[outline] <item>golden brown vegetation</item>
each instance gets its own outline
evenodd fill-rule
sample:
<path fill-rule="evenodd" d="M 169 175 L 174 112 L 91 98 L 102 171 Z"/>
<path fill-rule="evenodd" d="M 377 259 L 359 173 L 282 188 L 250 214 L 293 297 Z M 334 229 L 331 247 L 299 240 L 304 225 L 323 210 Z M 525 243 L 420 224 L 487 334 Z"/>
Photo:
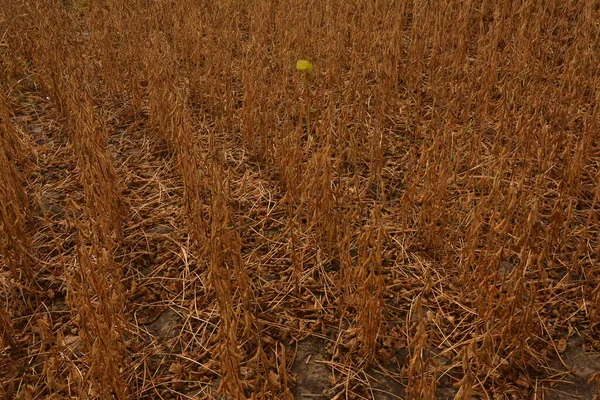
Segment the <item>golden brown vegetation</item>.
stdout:
<path fill-rule="evenodd" d="M 326 389 L 312 398 L 353 399 L 364 398 L 559 399 L 562 393 L 598 394 L 600 357 L 591 357 L 583 369 L 568 363 L 576 342 L 588 355 L 600 349 L 600 8 L 595 1 L 325 1 L 3 0 L 0 5 L 0 381 L 1 398 L 180 398 L 291 399 L 313 391 L 306 378 L 310 359 L 296 361 L 304 342 L 321 343 L 311 354 L 328 373 L 321 377 Z M 298 58 L 313 62 L 313 72 L 295 70 Z"/>

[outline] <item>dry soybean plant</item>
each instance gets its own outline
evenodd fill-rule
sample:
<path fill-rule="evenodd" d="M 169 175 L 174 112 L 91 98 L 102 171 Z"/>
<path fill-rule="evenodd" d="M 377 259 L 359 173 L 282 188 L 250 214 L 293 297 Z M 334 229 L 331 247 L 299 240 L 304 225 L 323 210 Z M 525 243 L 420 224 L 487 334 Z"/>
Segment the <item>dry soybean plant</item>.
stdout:
<path fill-rule="evenodd" d="M 535 398 L 557 399 L 564 395 L 598 396 L 600 361 L 600 148 L 599 35 L 600 8 L 592 1 L 303 1 L 50 1 L 15 0 L 0 6 L 0 380 L 0 398 L 185 398 L 286 399 L 308 396 L 337 399 Z"/>

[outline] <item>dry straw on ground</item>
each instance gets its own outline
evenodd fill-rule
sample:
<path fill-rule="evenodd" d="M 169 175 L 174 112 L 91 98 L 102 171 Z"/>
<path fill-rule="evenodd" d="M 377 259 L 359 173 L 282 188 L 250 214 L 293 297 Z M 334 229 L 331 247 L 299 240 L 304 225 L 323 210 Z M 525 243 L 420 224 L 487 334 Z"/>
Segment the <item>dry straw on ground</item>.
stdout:
<path fill-rule="evenodd" d="M 0 16 L 0 398 L 281 399 L 304 398 L 357 399 L 559 399 L 599 396 L 600 346 L 600 9 L 594 1 L 250 1 L 35 1 L 3 1 Z M 297 60 L 307 60 L 313 68 L 296 69 Z"/>

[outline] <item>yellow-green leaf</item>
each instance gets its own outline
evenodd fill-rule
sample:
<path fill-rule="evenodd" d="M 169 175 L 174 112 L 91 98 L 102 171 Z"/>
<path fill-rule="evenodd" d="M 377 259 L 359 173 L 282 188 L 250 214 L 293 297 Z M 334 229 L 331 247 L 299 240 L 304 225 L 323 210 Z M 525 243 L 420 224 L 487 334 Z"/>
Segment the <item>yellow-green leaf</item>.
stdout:
<path fill-rule="evenodd" d="M 296 69 L 300 70 L 301 71 L 305 71 L 311 73 L 313 70 L 313 65 L 310 61 L 300 59 L 302 60 L 298 60 L 296 64 Z"/>

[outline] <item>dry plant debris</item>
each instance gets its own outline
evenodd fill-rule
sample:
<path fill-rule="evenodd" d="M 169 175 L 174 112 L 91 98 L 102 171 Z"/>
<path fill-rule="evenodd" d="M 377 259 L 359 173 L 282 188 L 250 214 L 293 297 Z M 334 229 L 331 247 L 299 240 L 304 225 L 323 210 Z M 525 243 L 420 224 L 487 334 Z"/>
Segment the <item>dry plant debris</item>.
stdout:
<path fill-rule="evenodd" d="M 0 3 L 0 398 L 13 399 L 589 399 L 600 397 L 600 6 L 595 1 L 322 1 L 5 0 Z"/>

